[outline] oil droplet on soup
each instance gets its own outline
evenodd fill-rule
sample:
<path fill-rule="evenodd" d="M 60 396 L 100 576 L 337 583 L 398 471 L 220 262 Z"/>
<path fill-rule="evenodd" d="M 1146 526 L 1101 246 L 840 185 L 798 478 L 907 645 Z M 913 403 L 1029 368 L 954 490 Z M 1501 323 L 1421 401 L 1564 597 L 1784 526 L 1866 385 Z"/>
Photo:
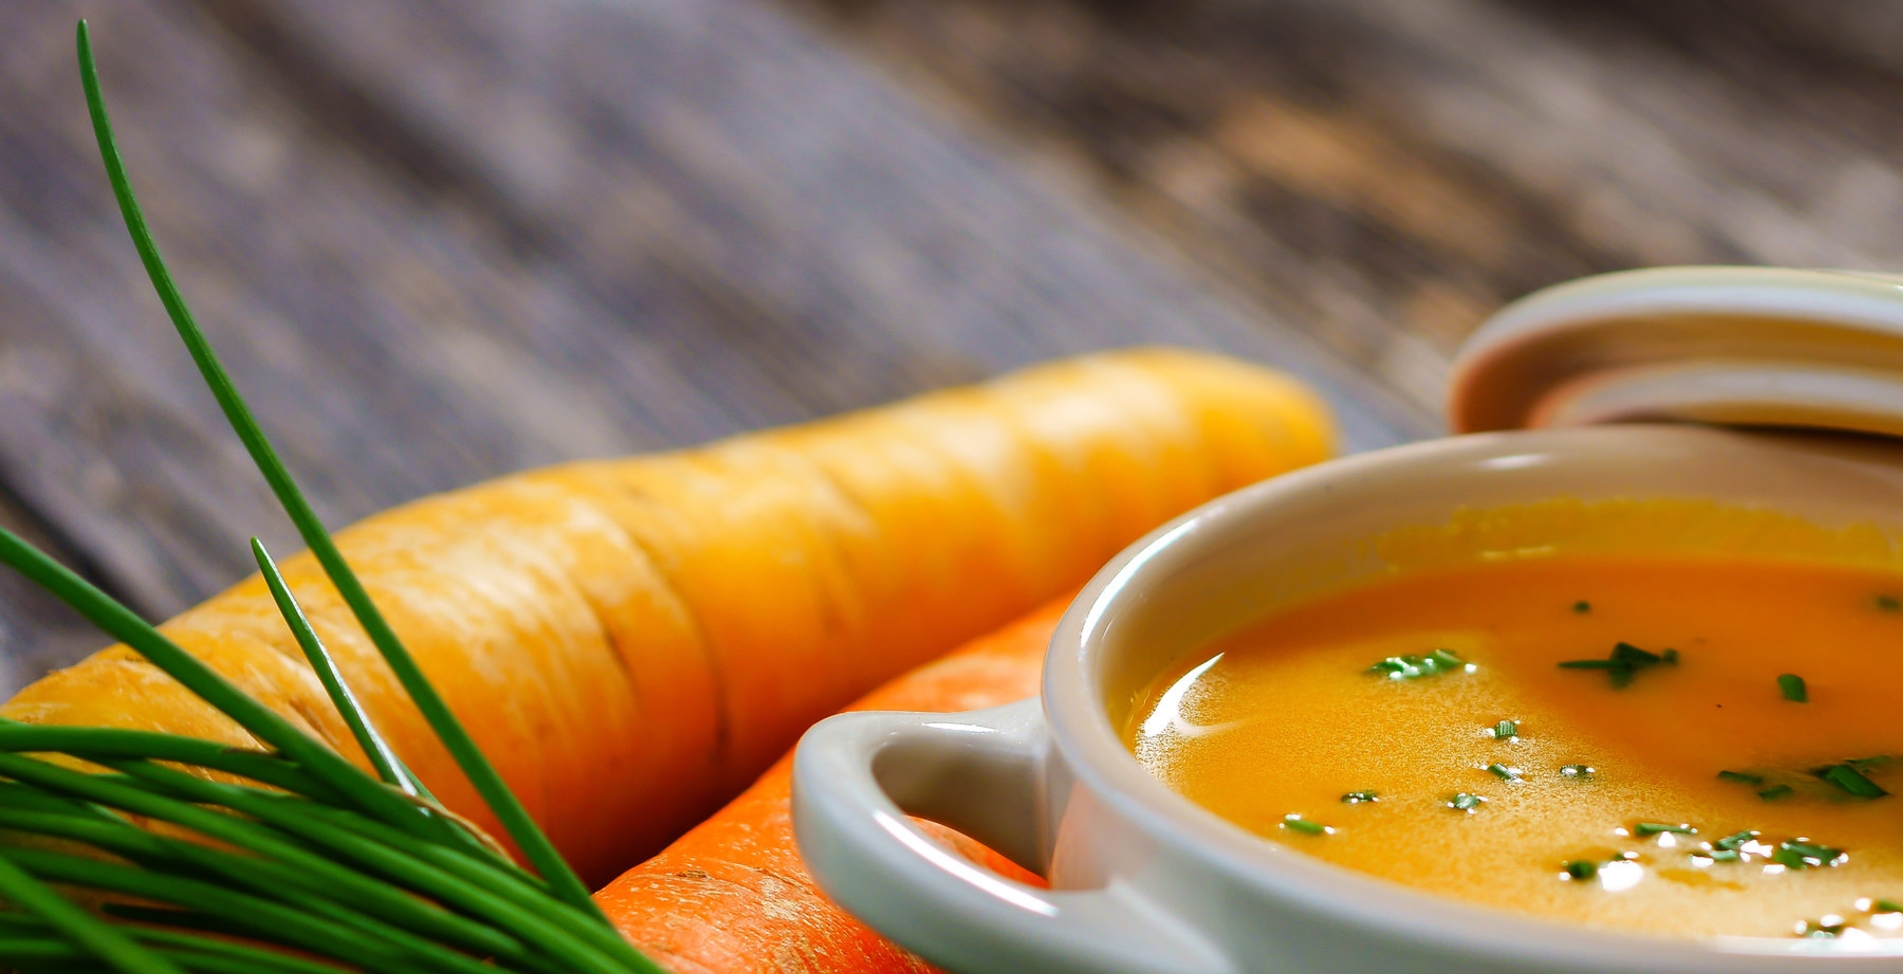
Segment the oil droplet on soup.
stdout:
<path fill-rule="evenodd" d="M 1437 894 L 1546 917 L 1669 934 L 1861 939 L 1903 937 L 1903 576 L 1813 564 L 1725 559 L 1560 556 L 1401 575 L 1278 612 L 1156 678 L 1138 700 L 1125 740 L 1148 771 L 1209 810 L 1265 838 L 1343 866 Z"/>

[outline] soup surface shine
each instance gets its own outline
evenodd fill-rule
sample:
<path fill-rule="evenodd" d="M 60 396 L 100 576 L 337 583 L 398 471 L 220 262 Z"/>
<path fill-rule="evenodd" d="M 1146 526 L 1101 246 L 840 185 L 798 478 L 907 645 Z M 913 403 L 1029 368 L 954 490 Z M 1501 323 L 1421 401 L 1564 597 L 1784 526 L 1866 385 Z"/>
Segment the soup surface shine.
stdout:
<path fill-rule="evenodd" d="M 1679 935 L 1812 936 L 1852 940 L 1903 937 L 1903 575 L 1773 560 L 1576 555 L 1403 573 L 1274 614 L 1152 682 L 1137 703 L 1125 739 L 1143 766 L 1184 795 L 1243 828 L 1312 856 L 1427 891 L 1510 910 L 1601 926 Z"/>

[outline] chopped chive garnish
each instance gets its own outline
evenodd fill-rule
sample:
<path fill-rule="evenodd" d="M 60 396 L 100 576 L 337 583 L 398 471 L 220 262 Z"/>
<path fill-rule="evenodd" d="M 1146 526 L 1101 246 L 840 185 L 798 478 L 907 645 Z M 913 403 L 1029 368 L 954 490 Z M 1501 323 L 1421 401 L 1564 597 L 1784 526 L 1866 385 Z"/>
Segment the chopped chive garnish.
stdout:
<path fill-rule="evenodd" d="M 1790 785 L 1781 784 L 1757 792 L 1758 796 L 1765 801 L 1774 801 L 1782 799 L 1792 794 L 1794 790 Z"/>
<path fill-rule="evenodd" d="M 1716 776 L 1719 780 L 1756 786 L 1762 784 L 1764 780 L 1762 776 L 1747 773 L 1728 770 L 1721 770 Z"/>
<path fill-rule="evenodd" d="M 1634 831 L 1637 836 L 1648 837 L 1664 833 L 1691 835 L 1697 834 L 1697 829 L 1686 823 L 1672 824 L 1644 822 L 1635 823 Z"/>
<path fill-rule="evenodd" d="M 1341 796 L 1341 802 L 1345 804 L 1357 804 L 1367 802 L 1375 802 L 1379 799 L 1377 792 L 1370 790 L 1360 790 L 1347 793 Z"/>
<path fill-rule="evenodd" d="M 1332 833 L 1333 829 L 1320 823 L 1304 819 L 1301 815 L 1292 813 L 1285 816 L 1281 824 L 1283 828 L 1304 834 L 1313 835 L 1320 835 Z"/>
<path fill-rule="evenodd" d="M 1587 860 L 1575 860 L 1566 863 L 1563 868 L 1569 879 L 1582 881 L 1594 878 L 1599 870 L 1597 864 Z"/>
<path fill-rule="evenodd" d="M 1886 594 L 1876 596 L 1873 601 L 1876 609 L 1887 612 L 1896 612 L 1903 611 L 1903 600 L 1895 596 Z"/>
<path fill-rule="evenodd" d="M 1634 667 L 1660 664 L 1664 657 L 1623 641 L 1616 643 L 1611 654 L 1612 660 Z"/>
<path fill-rule="evenodd" d="M 1564 765 L 1560 770 L 1561 776 L 1570 779 L 1589 779 L 1595 775 L 1596 769 L 1589 765 L 1577 764 Z"/>
<path fill-rule="evenodd" d="M 1584 659 L 1563 661 L 1557 664 L 1561 669 L 1606 670 L 1611 688 L 1621 689 L 1629 685 L 1637 671 L 1659 665 L 1676 665 L 1681 657 L 1676 649 L 1665 649 L 1662 654 L 1649 651 L 1627 642 L 1621 641 L 1616 644 L 1606 659 Z"/>
<path fill-rule="evenodd" d="M 1849 763 L 1841 763 L 1822 768 L 1816 769 L 1811 773 L 1852 795 L 1861 798 L 1881 798 L 1890 793 L 1872 781 Z"/>
<path fill-rule="evenodd" d="M 1518 723 L 1511 720 L 1501 720 L 1491 730 L 1491 736 L 1497 739 L 1508 739 L 1518 736 Z"/>
<path fill-rule="evenodd" d="M 1840 865 L 1845 859 L 1841 850 L 1801 840 L 1782 841 L 1770 858 L 1775 862 L 1796 870 L 1817 867 Z"/>
<path fill-rule="evenodd" d="M 1859 770 L 1863 770 L 1897 761 L 1899 757 L 1892 755 L 1877 755 L 1862 758 L 1848 759 L 1843 763 Z"/>
<path fill-rule="evenodd" d="M 1717 849 L 1734 852 L 1738 850 L 1744 845 L 1754 840 L 1760 833 L 1750 830 L 1744 830 L 1717 840 L 1714 844 Z"/>
<path fill-rule="evenodd" d="M 1803 678 L 1797 675 L 1788 673 L 1777 676 L 1777 683 L 1784 698 L 1789 701 L 1801 703 L 1808 702 L 1807 686 Z"/>
<path fill-rule="evenodd" d="M 1590 613 L 1592 606 L 1587 600 L 1579 600 L 1574 603 L 1572 607 L 1572 611 L 1578 614 L 1585 614 Z"/>
<path fill-rule="evenodd" d="M 1724 862 L 1739 861 L 1742 857 L 1742 853 L 1735 849 L 1727 849 L 1719 848 L 1702 854 L 1716 862 Z"/>
<path fill-rule="evenodd" d="M 1808 858 L 1817 858 L 1825 861 L 1829 861 L 1841 855 L 1841 851 L 1833 848 L 1797 840 L 1782 842 L 1781 846 Z"/>
<path fill-rule="evenodd" d="M 1378 662 L 1369 668 L 1368 672 L 1383 675 L 1390 679 L 1409 680 L 1457 671 L 1471 672 L 1476 668 L 1471 664 L 1466 663 L 1450 650 L 1439 648 L 1426 655 L 1404 655 L 1389 657 Z"/>
<path fill-rule="evenodd" d="M 1903 905 L 1891 900 L 1883 899 L 1879 899 L 1874 902 L 1871 912 L 1876 913 L 1903 913 Z"/>
<path fill-rule="evenodd" d="M 1846 925 L 1841 922 L 1833 923 L 1805 920 L 1798 928 L 1797 935 L 1804 938 L 1813 939 L 1833 939 L 1842 933 Z"/>
<path fill-rule="evenodd" d="M 1471 812 L 1486 801 L 1484 797 L 1467 793 L 1459 793 L 1447 799 L 1447 806 L 1456 810 L 1464 812 Z"/>
<path fill-rule="evenodd" d="M 1501 763 L 1496 762 L 1487 766 L 1485 770 L 1504 781 L 1517 782 L 1521 780 L 1521 769 L 1509 767 Z"/>
<path fill-rule="evenodd" d="M 1778 863 L 1795 870 L 1801 870 L 1809 868 L 1811 863 L 1799 854 L 1780 845 L 1771 855 L 1772 861 Z"/>

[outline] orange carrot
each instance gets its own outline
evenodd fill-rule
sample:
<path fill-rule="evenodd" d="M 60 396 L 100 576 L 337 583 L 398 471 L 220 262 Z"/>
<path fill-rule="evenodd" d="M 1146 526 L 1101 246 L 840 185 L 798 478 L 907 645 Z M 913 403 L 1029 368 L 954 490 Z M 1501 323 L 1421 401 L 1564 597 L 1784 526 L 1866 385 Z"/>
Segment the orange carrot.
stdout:
<path fill-rule="evenodd" d="M 657 850 L 753 781 L 810 723 L 877 685 L 1079 583 L 1119 548 L 1170 516 L 1219 493 L 1326 456 L 1330 440 L 1326 410 L 1296 382 L 1252 365 L 1201 353 L 1147 348 L 1087 356 L 857 414 L 656 456 L 575 464 L 501 479 L 391 510 L 337 534 L 338 544 L 424 671 L 553 841 L 584 877 L 601 882 Z M 352 755 L 356 746 L 256 577 L 165 624 L 166 634 L 260 701 Z M 24 689 L 0 714 L 17 720 L 157 730 L 252 746 L 237 726 L 124 647 L 114 647 Z M 285 560 L 284 574 L 369 713 L 399 754 L 447 805 L 492 827 L 477 798 L 310 557 Z"/>
<path fill-rule="evenodd" d="M 779 974 L 826 971 L 841 974 L 887 974 L 935 969 L 869 929 L 825 898 L 799 858 L 790 819 L 790 754 L 737 799 L 652 859 L 622 875 L 596 894 L 596 900 L 626 938 L 678 974 Z M 1044 651 L 1069 598 L 1050 603 L 1023 619 L 882 687 L 848 708 L 950 712 L 996 706 L 1037 694 Z M 1025 881 L 1041 881 L 970 839 L 930 822 L 921 825 L 979 864 Z"/>

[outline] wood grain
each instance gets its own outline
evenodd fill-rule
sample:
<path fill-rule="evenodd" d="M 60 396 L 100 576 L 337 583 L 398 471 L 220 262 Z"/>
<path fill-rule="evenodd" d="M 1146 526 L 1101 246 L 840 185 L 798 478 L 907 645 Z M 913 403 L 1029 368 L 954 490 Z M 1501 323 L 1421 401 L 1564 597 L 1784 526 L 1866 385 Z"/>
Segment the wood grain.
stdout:
<path fill-rule="evenodd" d="M 875 56 L 962 117 L 1020 141 L 1053 167 L 1077 174 L 1235 286 L 1427 408 L 1437 408 L 1446 361 L 1460 339 L 1503 301 L 1575 275 L 1642 265 L 1715 262 L 1895 269 L 1903 259 L 1903 7 L 1841 0 L 1757 0 L 1719 5 L 1688 0 L 786 0 L 787 5 Z"/>
<path fill-rule="evenodd" d="M 421 494 L 560 459 L 653 449 L 859 406 L 1070 351 L 1150 339 L 1213 346 L 1282 364 L 1317 383 L 1342 411 L 1350 445 L 1365 448 L 1431 433 L 1450 350 L 1492 308 L 1533 288 L 1585 273 L 1654 263 L 1747 262 L 1887 268 L 1903 257 L 1903 12 L 1854 0 L 1741 0 L 1723 9 L 1690 0 L 579 0 L 538 4 L 176 0 L 94 12 L 107 84 L 134 174 L 189 297 L 327 519 L 338 524 Z M 75 3 L 0 6 L 0 412 L 0 485 L 12 513 L 148 614 L 172 613 L 243 574 L 249 533 L 285 551 L 292 539 L 172 339 L 119 227 L 85 127 L 70 46 Z M 49 647 L 90 644 L 21 590 L 0 590 L 11 647 L 41 660 L 39 618 Z"/>
<path fill-rule="evenodd" d="M 1350 444 L 1365 448 L 1425 434 L 1433 420 L 1195 267 L 1092 193 L 1028 168 L 1010 147 L 961 130 L 819 32 L 762 3 L 673 0 L 541 3 L 155 3 L 94 9 L 94 36 L 123 149 L 161 245 L 197 314 L 324 518 L 336 525 L 429 492 L 560 460 L 661 448 L 864 405 L 1071 351 L 1149 340 L 1218 347 L 1281 364 L 1316 383 L 1341 409 Z M 0 6 L 0 230 L 0 484 L 109 586 L 151 616 L 169 615 L 247 573 L 246 536 L 288 553 L 293 540 L 173 338 L 120 227 L 86 124 L 71 48 L 78 3 Z"/>

